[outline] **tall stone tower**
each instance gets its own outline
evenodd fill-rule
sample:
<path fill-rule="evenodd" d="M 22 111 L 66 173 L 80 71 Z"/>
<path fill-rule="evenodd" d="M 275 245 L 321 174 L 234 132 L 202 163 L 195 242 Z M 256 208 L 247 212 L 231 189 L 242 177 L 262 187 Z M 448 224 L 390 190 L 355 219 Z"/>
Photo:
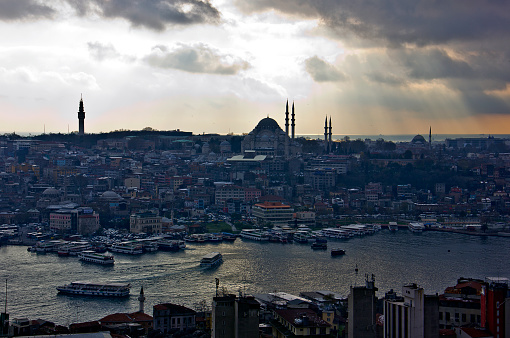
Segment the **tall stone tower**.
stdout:
<path fill-rule="evenodd" d="M 293 101 L 292 107 L 291 124 L 291 135 L 292 133 L 291 139 L 294 140 L 295 136 L 295 116 L 294 103 Z"/>
<path fill-rule="evenodd" d="M 146 299 L 144 295 L 143 286 L 141 288 L 140 294 L 138 298 L 139 304 L 139 311 L 140 313 L 144 313 L 144 305 L 145 299 Z"/>
<path fill-rule="evenodd" d="M 79 123 L 79 135 L 84 135 L 84 126 L 85 114 L 83 101 L 82 97 L 81 97 L 79 105 L 78 117 Z"/>

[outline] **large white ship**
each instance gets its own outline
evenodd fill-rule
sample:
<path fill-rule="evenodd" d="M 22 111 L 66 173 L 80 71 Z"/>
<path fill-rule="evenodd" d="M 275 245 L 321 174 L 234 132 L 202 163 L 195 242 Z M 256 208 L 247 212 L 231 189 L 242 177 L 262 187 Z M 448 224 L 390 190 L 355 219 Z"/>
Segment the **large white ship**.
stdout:
<path fill-rule="evenodd" d="M 115 297 L 124 297 L 129 296 L 131 284 L 127 283 L 95 283 L 89 282 L 77 281 L 63 286 L 59 286 L 56 288 L 60 293 L 76 295 L 92 296 Z"/>
<path fill-rule="evenodd" d="M 125 241 L 127 242 L 122 242 L 113 244 L 109 250 L 113 252 L 120 253 L 136 255 L 144 253 L 143 252 L 142 246 L 139 242 L 133 241 Z"/>
<path fill-rule="evenodd" d="M 269 239 L 269 235 L 265 232 L 255 229 L 244 229 L 246 230 L 242 230 L 240 234 L 241 238 L 259 241 L 268 241 Z"/>
<path fill-rule="evenodd" d="M 96 253 L 96 252 L 91 250 L 87 250 L 82 252 L 78 254 L 79 259 L 82 261 L 94 263 L 104 265 L 113 265 L 114 263 L 114 256 L 109 254 L 100 253 Z"/>

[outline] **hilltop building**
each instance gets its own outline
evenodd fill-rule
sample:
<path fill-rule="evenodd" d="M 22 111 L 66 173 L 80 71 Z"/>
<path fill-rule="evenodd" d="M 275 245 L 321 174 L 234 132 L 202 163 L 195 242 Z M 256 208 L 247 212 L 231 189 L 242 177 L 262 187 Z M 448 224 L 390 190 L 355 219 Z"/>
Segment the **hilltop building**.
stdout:
<path fill-rule="evenodd" d="M 243 154 L 247 150 L 251 150 L 255 151 L 257 155 L 282 156 L 289 157 L 301 153 L 301 147 L 299 143 L 295 142 L 295 113 L 294 102 L 292 105 L 291 126 L 290 135 L 289 134 L 289 108 L 287 100 L 286 108 L 285 131 L 282 130 L 276 121 L 268 116 L 260 121 L 257 125 L 243 140 L 241 146 L 241 151 Z"/>

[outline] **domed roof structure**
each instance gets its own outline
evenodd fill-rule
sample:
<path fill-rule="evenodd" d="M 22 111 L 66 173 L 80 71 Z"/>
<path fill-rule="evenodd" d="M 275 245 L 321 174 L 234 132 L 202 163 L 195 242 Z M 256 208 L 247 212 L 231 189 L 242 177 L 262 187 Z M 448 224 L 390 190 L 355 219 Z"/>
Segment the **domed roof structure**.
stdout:
<path fill-rule="evenodd" d="M 425 138 L 421 135 L 416 135 L 412 140 L 411 142 L 414 144 L 418 143 L 425 144 L 426 142 Z"/>
<path fill-rule="evenodd" d="M 47 196 L 58 196 L 62 193 L 60 191 L 54 188 L 48 188 L 43 191 L 42 195 Z"/>
<path fill-rule="evenodd" d="M 101 199 L 106 200 L 121 200 L 122 198 L 121 196 L 116 193 L 112 191 L 105 191 L 100 197 Z"/>
<path fill-rule="evenodd" d="M 276 121 L 273 119 L 268 117 L 259 121 L 259 122 L 255 128 L 255 129 L 260 130 L 264 129 L 271 130 L 275 130 L 280 129 L 280 127 Z"/>

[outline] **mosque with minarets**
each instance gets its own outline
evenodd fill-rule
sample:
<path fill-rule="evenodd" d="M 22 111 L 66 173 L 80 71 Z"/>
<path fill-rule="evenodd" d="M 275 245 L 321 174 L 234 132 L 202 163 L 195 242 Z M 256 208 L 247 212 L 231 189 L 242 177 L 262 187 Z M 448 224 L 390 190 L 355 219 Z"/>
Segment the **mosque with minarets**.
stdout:
<path fill-rule="evenodd" d="M 292 105 L 292 112 L 289 126 L 289 104 L 287 100 L 285 115 L 285 131 L 281 129 L 277 122 L 269 116 L 261 120 L 253 130 L 248 134 L 244 138 L 241 145 L 241 149 L 244 154 L 247 151 L 254 151 L 257 155 L 280 156 L 291 157 L 300 154 L 302 146 L 295 138 L 295 111 L 294 102 Z"/>

